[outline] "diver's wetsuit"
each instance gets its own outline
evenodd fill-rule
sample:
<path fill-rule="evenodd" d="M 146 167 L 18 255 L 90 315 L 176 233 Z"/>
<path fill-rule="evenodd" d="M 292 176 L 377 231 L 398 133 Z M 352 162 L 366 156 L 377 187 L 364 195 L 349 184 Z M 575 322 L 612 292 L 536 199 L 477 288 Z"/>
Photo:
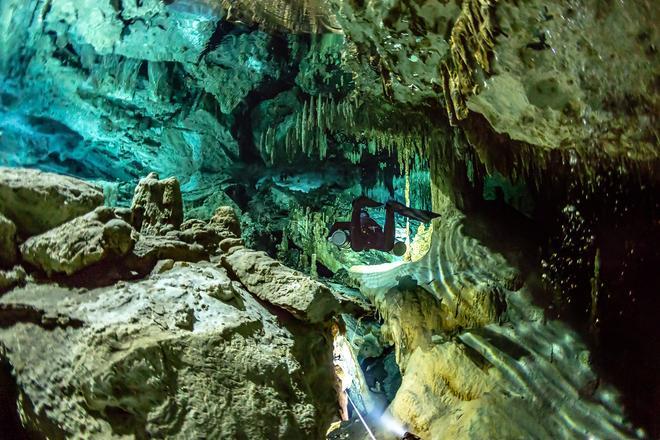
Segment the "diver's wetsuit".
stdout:
<path fill-rule="evenodd" d="M 403 215 L 421 221 L 429 221 L 440 215 L 428 211 L 416 210 L 408 207 L 392 200 L 387 202 L 385 205 L 386 212 L 384 229 L 365 212 L 361 208 L 368 207 L 377 207 L 382 206 L 382 204 L 363 196 L 353 201 L 353 210 L 350 222 L 335 222 L 330 229 L 329 235 L 332 235 L 336 230 L 341 229 L 349 231 L 351 248 L 355 251 L 360 251 L 372 249 L 388 252 L 393 249 L 395 241 L 395 232 L 394 211 L 398 212 Z"/>
<path fill-rule="evenodd" d="M 394 246 L 395 234 L 394 211 L 390 205 L 386 205 L 385 225 L 384 229 L 364 211 L 362 209 L 365 205 L 358 199 L 357 203 L 354 203 L 350 226 L 350 230 L 351 248 L 355 251 L 362 251 L 368 249 L 373 249 L 387 252 L 391 251 Z"/>
<path fill-rule="evenodd" d="M 352 250 L 357 251 L 372 249 L 388 252 L 393 248 L 395 235 L 394 212 L 389 206 L 386 206 L 386 213 L 385 230 L 362 209 L 367 206 L 372 207 L 382 206 L 383 205 L 365 197 L 357 198 L 353 203 L 353 208 L 350 222 L 334 222 L 328 234 L 332 235 L 336 230 L 341 229 L 348 231 L 350 235 L 350 242 Z"/>

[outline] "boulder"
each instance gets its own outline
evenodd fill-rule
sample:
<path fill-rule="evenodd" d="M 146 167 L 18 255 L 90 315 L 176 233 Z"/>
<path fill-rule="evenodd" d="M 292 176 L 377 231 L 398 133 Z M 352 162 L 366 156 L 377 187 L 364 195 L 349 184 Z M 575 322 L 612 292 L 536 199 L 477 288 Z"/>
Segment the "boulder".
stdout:
<path fill-rule="evenodd" d="M 175 261 L 171 259 L 165 259 L 163 260 L 159 260 L 156 264 L 152 270 L 151 275 L 155 275 L 160 274 L 172 269 L 174 267 Z"/>
<path fill-rule="evenodd" d="M 27 275 L 24 269 L 20 266 L 16 266 L 10 270 L 0 270 L 0 294 L 22 283 L 26 280 Z"/>
<path fill-rule="evenodd" d="M 322 322 L 339 309 L 339 304 L 329 288 L 304 274 L 289 268 L 271 258 L 264 252 L 260 252 L 241 247 L 234 247 L 222 260 L 226 268 L 239 279 L 242 284 L 253 294 L 263 300 L 288 311 L 298 318 L 309 322 L 316 323 Z"/>
<path fill-rule="evenodd" d="M 16 240 L 16 226 L 12 221 L 5 217 L 0 212 L 0 267 L 4 266 L 9 267 L 13 265 L 16 261 L 17 254 L 16 249 L 17 249 Z"/>
<path fill-rule="evenodd" d="M 194 263 L 136 282 L 127 282 L 107 288 L 82 291 L 53 286 L 29 285 L 0 297 L 0 362 L 7 363 L 20 397 L 14 401 L 25 429 L 49 438 L 130 438 L 323 439 L 335 412 L 336 398 L 333 387 L 332 341 L 321 328 L 293 320 L 286 325 L 227 275 L 226 271 L 209 263 Z"/>
<path fill-rule="evenodd" d="M 219 249 L 223 252 L 229 252 L 232 248 L 236 247 L 240 247 L 244 246 L 244 242 L 242 239 L 238 238 L 227 238 L 222 240 L 219 244 Z"/>
<path fill-rule="evenodd" d="M 132 223 L 135 228 L 142 233 L 150 235 L 158 235 L 163 234 L 170 230 L 179 229 L 183 221 L 183 204 L 179 181 L 173 177 L 161 180 L 157 173 L 150 173 L 146 178 L 141 179 L 135 190 L 131 208 L 132 212 Z"/>
<path fill-rule="evenodd" d="M 0 167 L 0 212 L 15 223 L 19 236 L 27 237 L 43 233 L 68 221 L 85 214 L 103 204 L 103 191 L 95 185 L 70 177 L 28 169 Z"/>
<path fill-rule="evenodd" d="M 136 243 L 132 253 L 136 258 L 149 264 L 154 264 L 160 260 L 167 260 L 196 262 L 208 259 L 208 252 L 201 245 L 194 243 L 188 243 L 172 238 L 159 236 L 159 237 L 145 235 L 141 235 Z"/>
<path fill-rule="evenodd" d="M 55 273 L 62 273 L 70 275 L 90 266 L 112 257 L 120 257 L 126 255 L 133 249 L 135 242 L 135 230 L 127 223 L 116 216 L 111 208 L 100 207 L 92 212 L 72 220 L 43 234 L 32 237 L 20 246 L 21 255 L 25 261 L 46 272 L 49 276 Z"/>

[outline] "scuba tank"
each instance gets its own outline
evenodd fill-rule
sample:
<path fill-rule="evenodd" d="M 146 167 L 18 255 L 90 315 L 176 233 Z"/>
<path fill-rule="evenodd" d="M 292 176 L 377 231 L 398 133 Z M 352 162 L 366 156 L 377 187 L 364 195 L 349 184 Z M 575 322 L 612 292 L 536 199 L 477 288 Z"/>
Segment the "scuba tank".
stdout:
<path fill-rule="evenodd" d="M 350 234 L 348 230 L 337 229 L 327 240 L 335 245 L 342 248 L 346 248 L 350 247 Z"/>
<path fill-rule="evenodd" d="M 341 229 L 337 229 L 332 235 L 328 237 L 328 241 L 337 246 L 341 248 L 350 248 L 350 235 L 349 231 Z M 407 248 L 406 244 L 402 241 L 396 241 L 390 253 L 398 257 L 402 256 L 407 252 Z"/>
<path fill-rule="evenodd" d="M 402 256 L 406 253 L 407 249 L 405 242 L 401 241 L 396 241 L 391 251 L 392 254 L 398 257 Z"/>

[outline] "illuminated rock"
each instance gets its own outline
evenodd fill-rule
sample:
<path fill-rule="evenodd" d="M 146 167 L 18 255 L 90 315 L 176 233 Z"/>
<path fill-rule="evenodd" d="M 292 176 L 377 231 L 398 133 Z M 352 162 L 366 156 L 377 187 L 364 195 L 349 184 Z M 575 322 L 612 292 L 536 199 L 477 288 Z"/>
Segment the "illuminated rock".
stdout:
<path fill-rule="evenodd" d="M 140 232 L 147 235 L 158 235 L 163 234 L 169 230 L 178 229 L 183 221 L 183 203 L 179 183 L 177 179 L 173 177 L 161 180 L 156 173 L 151 173 L 136 186 L 131 208 L 132 214 L 132 224 Z"/>
<path fill-rule="evenodd" d="M 0 294 L 5 292 L 22 283 L 26 280 L 27 275 L 24 269 L 20 266 L 16 266 L 13 268 L 8 270 L 4 270 L 0 269 Z"/>
<path fill-rule="evenodd" d="M 83 269 L 110 258 L 120 258 L 132 251 L 136 240 L 136 231 L 125 221 L 116 217 L 112 209 L 105 207 L 100 207 L 88 214 L 77 218 L 43 234 L 32 237 L 20 246 L 21 256 L 25 261 L 51 275 L 55 273 L 63 273 L 67 275 L 71 275 Z"/>
<path fill-rule="evenodd" d="M 224 238 L 239 238 L 241 235 L 241 225 L 236 213 L 235 209 L 229 206 L 219 206 L 216 210 L 213 216 L 208 223 L 209 227 L 213 228 L 216 232 Z"/>
<path fill-rule="evenodd" d="M 427 254 L 415 262 L 356 268 L 352 274 L 360 281 L 362 292 L 373 300 L 384 321 L 381 331 L 383 338 L 394 343 L 397 363 L 402 371 L 402 383 L 382 420 L 389 418 L 425 439 L 517 438 L 535 436 L 546 438 L 567 438 L 579 434 L 610 438 L 632 438 L 639 435 L 624 415 L 619 395 L 614 388 L 597 375 L 590 361 L 591 354 L 581 336 L 559 321 L 545 319 L 542 310 L 533 304 L 528 287 L 517 280 L 518 274 L 503 257 L 464 233 L 459 216 L 448 211 L 434 224 L 431 246 Z M 394 435 L 387 425 L 376 420 L 371 423 L 378 438 Z"/>
<path fill-rule="evenodd" d="M 269 257 L 266 253 L 254 251 L 243 247 L 235 247 L 223 260 L 225 265 L 237 277 L 250 293 L 265 301 L 289 311 L 298 318 L 313 323 L 322 322 L 338 310 L 339 304 L 328 287 L 295 270 L 290 269 L 279 262 Z"/>
<path fill-rule="evenodd" d="M 103 203 L 103 194 L 98 187 L 87 182 L 69 177 L 30 169 L 0 168 L 0 212 L 15 223 L 19 236 L 27 237 L 45 232 L 68 221 L 91 211 Z"/>
<path fill-rule="evenodd" d="M 265 439 L 322 438 L 335 411 L 330 340 L 320 329 L 299 323 L 287 325 L 258 302 L 223 270 L 208 263 L 178 267 L 146 280 L 126 283 L 103 289 L 71 291 L 54 285 L 30 285 L 2 297 L 0 304 L 0 341 L 2 361 L 10 365 L 21 397 L 17 403 L 25 428 L 51 437 L 82 438 L 94 437 L 123 438 L 126 434 L 165 438 L 200 438 L 204 437 Z"/>

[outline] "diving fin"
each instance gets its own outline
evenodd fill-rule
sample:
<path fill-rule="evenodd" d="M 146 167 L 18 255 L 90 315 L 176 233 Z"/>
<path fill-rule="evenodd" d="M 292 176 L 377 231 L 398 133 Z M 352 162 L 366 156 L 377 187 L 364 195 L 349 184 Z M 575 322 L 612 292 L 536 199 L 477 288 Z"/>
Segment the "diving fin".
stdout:
<path fill-rule="evenodd" d="M 435 218 L 440 217 L 440 214 L 435 213 L 430 211 L 411 208 L 404 205 L 398 202 L 392 200 L 387 202 L 387 206 L 391 207 L 396 212 L 401 215 L 421 222 L 428 223 Z"/>

